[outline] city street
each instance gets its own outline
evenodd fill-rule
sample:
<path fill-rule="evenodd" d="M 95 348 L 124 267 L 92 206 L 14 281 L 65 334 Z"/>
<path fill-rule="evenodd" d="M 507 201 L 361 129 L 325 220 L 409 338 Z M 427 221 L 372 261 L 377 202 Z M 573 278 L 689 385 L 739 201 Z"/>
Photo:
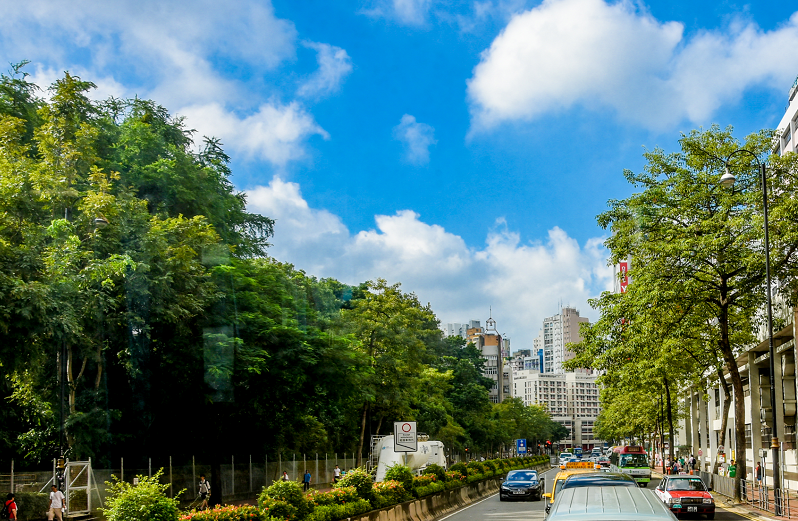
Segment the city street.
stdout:
<path fill-rule="evenodd" d="M 443 517 L 438 521 L 470 521 L 474 520 L 493 521 L 536 521 L 544 519 L 546 501 L 508 501 L 500 502 L 498 494 L 495 494 L 453 514 Z M 751 519 L 718 507 L 716 511 L 715 520 L 727 521 Z M 557 468 L 544 473 L 547 493 L 550 491 Z M 706 519 L 702 516 L 689 518 L 685 517 L 679 519 Z M 653 495 L 651 484 L 646 491 Z"/>

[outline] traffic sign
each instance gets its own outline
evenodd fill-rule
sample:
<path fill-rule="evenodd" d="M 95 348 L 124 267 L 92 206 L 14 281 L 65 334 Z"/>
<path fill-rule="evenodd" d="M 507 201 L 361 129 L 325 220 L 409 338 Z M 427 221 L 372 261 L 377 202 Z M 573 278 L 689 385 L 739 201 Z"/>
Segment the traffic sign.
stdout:
<path fill-rule="evenodd" d="M 517 453 L 520 454 L 526 454 L 527 452 L 527 448 L 526 439 L 518 439 L 516 440 L 517 446 Z"/>
<path fill-rule="evenodd" d="M 415 452 L 418 450 L 416 422 L 394 422 L 394 452 Z"/>

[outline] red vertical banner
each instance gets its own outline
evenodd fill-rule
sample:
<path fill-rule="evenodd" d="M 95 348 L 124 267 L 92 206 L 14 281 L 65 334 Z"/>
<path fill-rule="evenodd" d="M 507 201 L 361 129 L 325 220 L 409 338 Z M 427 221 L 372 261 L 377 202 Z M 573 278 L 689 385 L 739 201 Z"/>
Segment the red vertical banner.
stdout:
<path fill-rule="evenodd" d="M 619 265 L 619 284 L 621 293 L 625 293 L 627 289 L 629 281 L 628 276 L 628 262 L 620 262 Z"/>

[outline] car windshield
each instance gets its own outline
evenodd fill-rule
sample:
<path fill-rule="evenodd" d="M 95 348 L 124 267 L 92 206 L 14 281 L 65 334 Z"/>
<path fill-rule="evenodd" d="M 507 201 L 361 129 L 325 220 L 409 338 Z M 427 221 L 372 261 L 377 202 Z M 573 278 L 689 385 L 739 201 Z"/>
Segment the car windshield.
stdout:
<path fill-rule="evenodd" d="M 646 454 L 622 454 L 620 458 L 620 467 L 648 467 L 648 460 Z"/>
<path fill-rule="evenodd" d="M 560 456 L 561 459 L 570 458 L 574 456 L 570 453 L 561 453 Z"/>
<path fill-rule="evenodd" d="M 533 481 L 537 480 L 537 472 L 517 472 L 512 474 L 507 477 L 507 481 Z"/>
<path fill-rule="evenodd" d="M 702 480 L 693 478 L 695 479 L 672 479 L 667 482 L 667 491 L 705 491 L 706 488 Z"/>
<path fill-rule="evenodd" d="M 591 473 L 589 474 L 577 475 L 573 476 L 566 480 L 563 488 L 571 488 L 595 486 L 601 487 L 614 486 L 628 487 L 638 486 L 634 480 L 622 474 Z"/>

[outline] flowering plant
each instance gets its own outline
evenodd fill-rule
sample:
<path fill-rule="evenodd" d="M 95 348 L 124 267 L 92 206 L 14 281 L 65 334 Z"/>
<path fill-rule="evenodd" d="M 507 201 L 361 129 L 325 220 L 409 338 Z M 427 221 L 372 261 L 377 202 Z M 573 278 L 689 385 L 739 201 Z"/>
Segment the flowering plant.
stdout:
<path fill-rule="evenodd" d="M 243 505 L 239 506 L 231 505 L 225 506 L 217 506 L 210 510 L 199 511 L 193 510 L 180 516 L 180 521 L 266 521 L 271 518 L 260 512 L 257 507 L 250 505 Z"/>
<path fill-rule="evenodd" d="M 312 502 L 319 506 L 338 504 L 344 504 L 355 501 L 359 498 L 357 490 L 353 485 L 348 487 L 342 487 L 333 489 L 327 492 L 313 492 L 307 496 Z"/>

